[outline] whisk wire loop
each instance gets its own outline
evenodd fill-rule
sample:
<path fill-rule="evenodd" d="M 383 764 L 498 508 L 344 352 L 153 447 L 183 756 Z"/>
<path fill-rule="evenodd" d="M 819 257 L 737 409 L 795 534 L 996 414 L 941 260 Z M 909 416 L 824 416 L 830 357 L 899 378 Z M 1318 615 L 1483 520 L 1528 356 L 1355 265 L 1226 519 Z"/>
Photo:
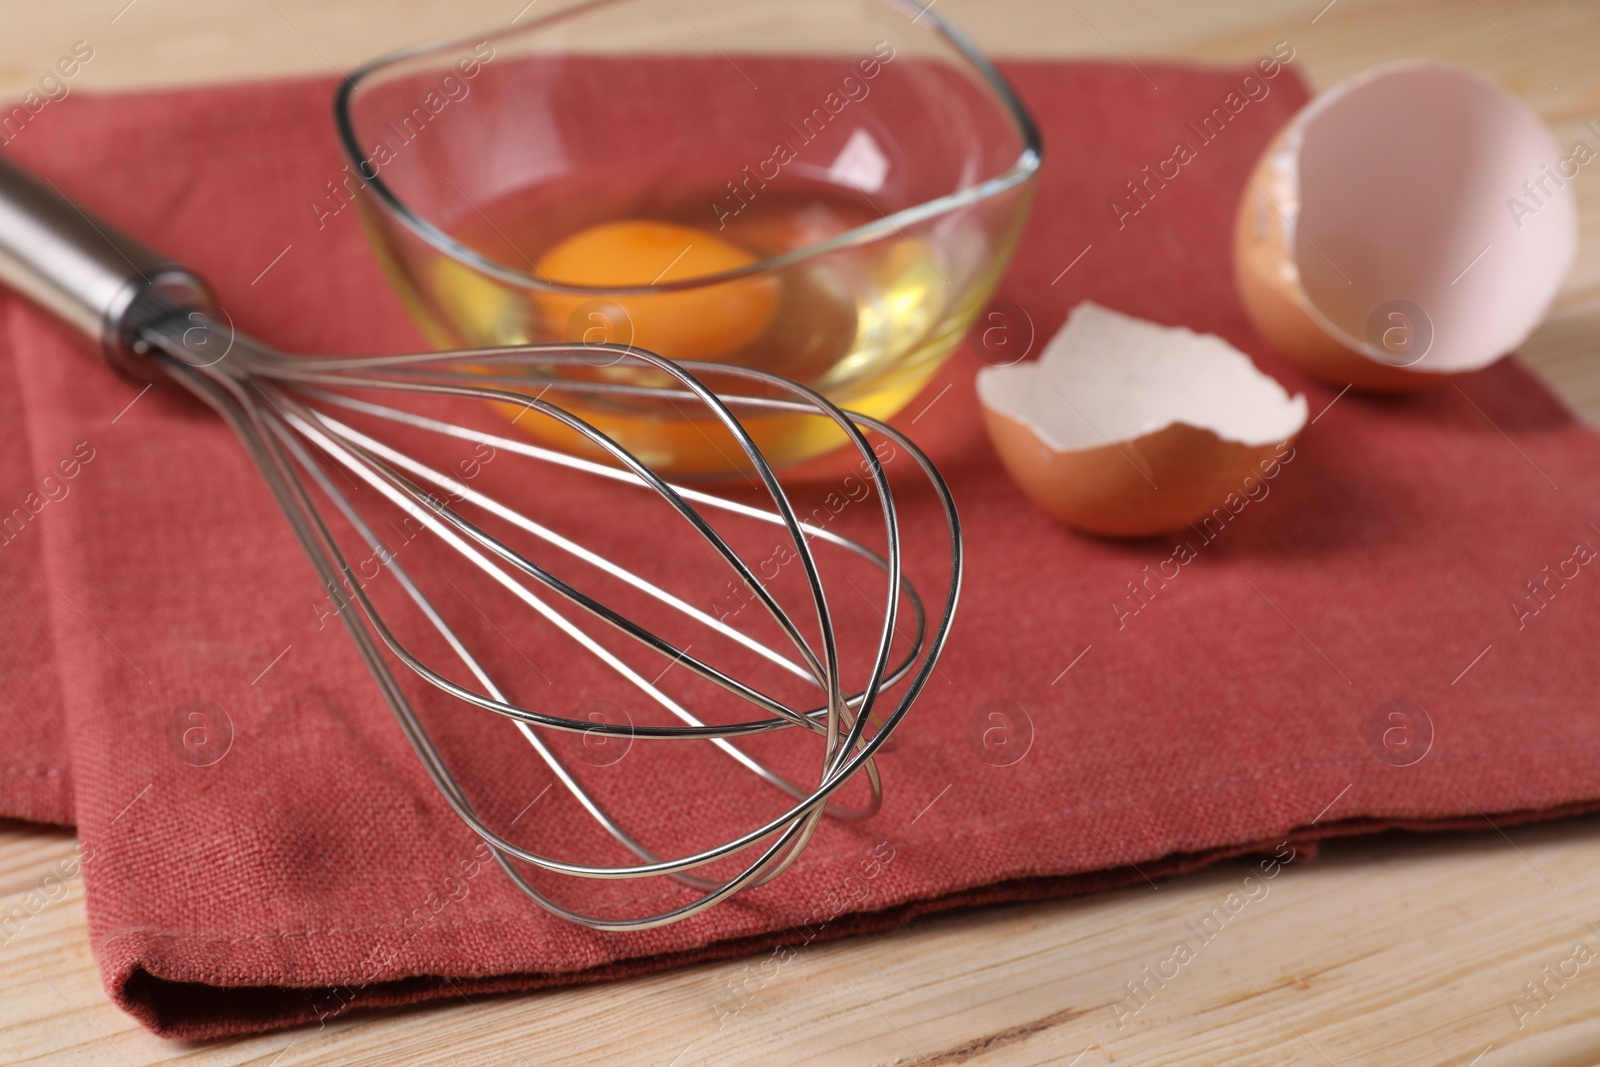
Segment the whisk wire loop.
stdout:
<path fill-rule="evenodd" d="M 216 335 L 196 345 L 192 323 L 148 330 L 148 342 L 168 374 L 222 413 L 260 468 L 409 742 L 446 804 L 482 839 L 517 889 L 558 916 L 602 930 L 641 930 L 685 919 L 786 871 L 814 835 L 824 815 L 867 818 L 882 804 L 882 783 L 874 758 L 926 685 L 949 632 L 961 579 L 960 525 L 948 488 L 929 459 L 904 435 L 875 419 L 844 411 L 812 390 L 765 372 L 721 364 L 675 363 L 639 350 L 573 345 L 366 357 L 293 357 L 231 335 L 226 359 L 214 362 Z M 529 708 L 512 700 L 396 558 L 385 557 L 385 569 L 476 684 L 464 685 L 417 656 L 386 621 L 309 492 L 314 485 L 373 554 L 387 551 L 353 499 L 329 474 L 340 469 L 399 510 L 679 721 L 670 725 L 586 720 Z M 792 646 L 798 661 L 473 486 L 333 414 L 340 410 L 474 442 L 652 491 L 712 549 Z M 784 811 L 711 847 L 665 858 L 631 834 L 559 756 L 541 730 L 624 740 L 705 741 L 793 801 Z M 513 841 L 484 820 L 432 739 L 384 652 L 434 689 L 510 720 L 569 796 L 638 862 L 594 863 L 553 856 Z M 547 396 L 698 404 L 738 443 L 770 506 L 760 507 L 668 481 L 590 422 Z M 880 502 L 884 552 L 803 520 L 736 411 L 749 415 L 806 415 L 829 419 L 861 456 L 863 476 Z M 680 615 L 708 628 L 821 692 L 819 706 L 796 708 L 641 625 L 543 566 L 459 510 L 466 505 L 623 582 Z M 903 573 L 899 519 L 887 473 L 868 439 L 870 431 L 911 457 L 939 501 L 949 536 L 950 582 L 933 629 L 921 596 Z M 813 545 L 838 547 L 884 572 L 880 634 L 864 684 L 852 692 L 843 683 L 834 619 Z M 821 647 L 814 647 L 775 595 L 703 514 L 706 508 L 778 526 L 787 535 L 804 580 Z M 504 405 L 551 420 L 580 435 L 612 462 L 605 463 L 376 402 L 382 392 Z M 762 713 L 760 718 L 708 724 L 546 599 L 553 598 Z M 519 863 L 550 875 L 607 880 L 670 877 L 693 892 L 688 902 L 645 915 L 603 915 L 562 903 L 531 881 Z M 823 737 L 823 757 L 815 785 L 803 787 L 740 749 L 735 740 L 794 728 Z M 668 378 L 670 385 L 604 380 L 562 372 L 621 363 Z M 834 797 L 858 773 L 865 773 L 870 799 L 863 808 L 842 807 Z M 711 877 L 697 872 L 755 849 L 736 873 Z M 911 615 L 909 649 L 897 659 L 894 651 L 902 609 Z M 752 389 L 736 393 L 711 390 L 696 374 L 713 375 Z M 879 698 L 899 686 L 888 713 L 877 716 Z"/>

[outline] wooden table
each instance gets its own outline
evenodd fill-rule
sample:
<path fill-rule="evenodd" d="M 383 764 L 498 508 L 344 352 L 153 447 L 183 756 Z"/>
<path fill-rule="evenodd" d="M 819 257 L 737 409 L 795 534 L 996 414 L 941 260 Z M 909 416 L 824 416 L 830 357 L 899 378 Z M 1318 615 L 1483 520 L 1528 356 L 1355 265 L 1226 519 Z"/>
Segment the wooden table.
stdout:
<path fill-rule="evenodd" d="M 1540 1003 L 1523 986 L 1571 957 L 1577 941 L 1600 950 L 1600 818 L 1501 831 L 1332 843 L 1315 863 L 1295 865 L 1138 1010 L 1120 1018 L 1110 1005 L 1185 929 L 1238 885 L 1247 867 L 1230 863 L 1193 876 L 1084 899 L 978 910 L 922 922 L 899 934 L 809 948 L 719 1027 L 712 1006 L 744 973 L 744 962 L 711 964 L 606 986 L 432 1006 L 204 1047 L 167 1043 L 150 1036 L 106 1000 L 88 946 L 80 885 L 0 949 L 0 1063 L 143 1064 L 175 1059 L 197 1064 L 632 1063 L 1045 1064 L 1345 1064 L 1578 1067 L 1600 1063 L 1600 957 Z M 1297 48 L 1296 67 L 1320 88 L 1390 58 L 1429 57 L 1476 66 L 1531 102 L 1569 145 L 1600 111 L 1600 5 L 1591 0 L 1208 0 L 939 0 L 939 8 L 993 53 L 1175 58 L 1219 63 L 1249 62 L 1283 39 Z M 0 91 L 17 96 L 80 38 L 97 50 L 76 84 L 103 89 L 328 71 L 410 43 L 510 22 L 525 0 L 58 0 L 12 6 L 0 16 Z M 1554 313 L 1521 354 L 1590 422 L 1600 423 L 1600 177 L 1576 181 L 1584 238 L 1580 258 Z M 0 822 L 0 914 L 19 902 L 73 846 L 70 833 Z"/>

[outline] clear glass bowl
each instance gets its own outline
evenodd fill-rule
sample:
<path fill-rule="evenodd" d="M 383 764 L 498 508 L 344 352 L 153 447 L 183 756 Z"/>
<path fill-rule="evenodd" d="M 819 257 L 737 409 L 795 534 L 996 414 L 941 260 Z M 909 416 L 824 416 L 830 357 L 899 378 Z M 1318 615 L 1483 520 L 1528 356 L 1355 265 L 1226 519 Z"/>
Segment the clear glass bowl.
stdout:
<path fill-rule="evenodd" d="M 350 165 L 323 211 L 355 206 L 393 284 L 428 337 L 442 348 L 569 340 L 631 344 L 677 359 L 739 363 L 785 374 L 854 409 L 885 419 L 905 405 L 950 354 L 993 291 L 1023 225 L 1041 152 L 1035 125 L 1008 85 L 962 36 L 920 5 L 881 0 L 591 0 L 527 19 L 499 33 L 435 45 L 381 60 L 353 74 L 336 96 L 337 123 Z M 655 401 L 584 401 L 579 412 L 653 465 L 678 473 L 726 473 L 736 465 L 700 426 Z M 770 459 L 785 464 L 826 451 L 842 440 L 823 420 L 762 415 L 749 427 Z"/>

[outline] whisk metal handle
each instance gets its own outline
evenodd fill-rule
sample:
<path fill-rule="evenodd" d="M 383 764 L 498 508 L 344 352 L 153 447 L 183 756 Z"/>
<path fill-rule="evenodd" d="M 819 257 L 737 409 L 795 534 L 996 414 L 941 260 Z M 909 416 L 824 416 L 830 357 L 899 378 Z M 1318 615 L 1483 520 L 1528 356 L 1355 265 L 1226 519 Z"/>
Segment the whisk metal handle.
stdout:
<path fill-rule="evenodd" d="M 179 310 L 210 311 L 213 303 L 208 287 L 199 276 L 82 210 L 58 190 L 0 157 L 0 280 L 74 327 L 99 346 L 115 367 L 138 378 L 152 377 L 149 361 L 133 348 L 140 330 L 158 317 Z"/>

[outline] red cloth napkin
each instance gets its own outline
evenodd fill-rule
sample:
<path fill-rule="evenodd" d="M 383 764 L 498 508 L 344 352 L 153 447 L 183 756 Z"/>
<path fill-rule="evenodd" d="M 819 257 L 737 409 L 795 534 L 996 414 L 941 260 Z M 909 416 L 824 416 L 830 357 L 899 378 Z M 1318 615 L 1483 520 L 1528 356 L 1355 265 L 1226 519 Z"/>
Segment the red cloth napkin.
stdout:
<path fill-rule="evenodd" d="M 600 934 L 544 915 L 510 887 L 432 790 L 339 629 L 318 616 L 324 596 L 243 454 L 217 419 L 169 389 L 141 390 L 102 368 L 47 316 L 6 297 L 0 411 L 17 442 L 0 463 L 0 486 L 17 502 L 57 464 L 80 456 L 69 495 L 46 506 L 0 554 L 6 601 L 1 799 L 6 813 L 79 825 L 92 941 L 110 995 L 156 1032 L 190 1038 L 256 1031 L 364 1007 L 584 981 L 890 926 L 932 909 L 1094 890 L 1183 870 L 1238 852 L 1300 849 L 1319 836 L 1384 828 L 1472 826 L 1599 807 L 1593 642 L 1600 580 L 1592 571 L 1600 443 L 1513 362 L 1421 396 L 1370 398 L 1307 381 L 1268 352 L 1246 323 L 1231 287 L 1229 232 L 1238 191 L 1260 148 L 1305 98 L 1292 76 L 1280 76 L 1137 215 L 1119 219 L 1110 202 L 1240 84 L 1242 71 L 1012 62 L 1004 67 L 1039 119 L 1050 149 L 1035 208 L 1002 295 L 1030 316 L 1041 344 L 1081 299 L 1227 337 L 1319 413 L 1261 492 L 1203 531 L 1124 545 L 1074 535 L 1039 512 L 1002 474 L 977 421 L 973 354 L 959 355 L 903 419 L 927 446 L 950 480 L 965 519 L 970 571 L 948 655 L 884 761 L 886 807 L 865 825 L 826 823 L 799 863 L 779 881 L 688 922 L 637 935 Z M 83 203 L 209 275 L 240 328 L 293 350 L 373 352 L 419 345 L 347 211 L 320 230 L 307 203 L 340 168 L 327 117 L 329 83 L 312 82 L 64 101 L 8 149 Z M 716 831 L 750 786 L 644 746 L 612 782 L 645 819 L 679 810 Z M 458 715 L 434 720 L 450 756 L 479 758 L 483 807 L 504 825 L 550 781 L 495 719 Z M 583 852 L 583 816 L 553 796 L 532 832 L 553 851 Z M 551 479 L 552 500 L 638 513 L 614 491 Z M 562 683 L 587 671 L 532 642 L 524 650 Z M 932 500 L 907 489 L 907 524 L 932 516 Z"/>
<path fill-rule="evenodd" d="M 50 585 L 44 562 L 44 535 L 40 527 L 48 511 L 72 505 L 76 480 L 64 472 L 85 473 L 76 456 L 34 456 L 25 432 L 26 406 L 19 383 L 19 368 L 7 342 L 0 360 L 0 423 L 8 428 L 11 446 L 0 451 L 0 492 L 6 512 L 0 516 L 0 601 L 9 607 L 0 618 L 0 679 L 4 679 L 6 693 L 0 715 L 6 741 L 0 760 L 0 816 L 69 825 L 72 820 L 70 768 L 61 688 L 51 630 L 44 622 L 51 611 L 50 598 L 60 595 Z M 8 321 L 16 300 L 4 298 Z"/>

